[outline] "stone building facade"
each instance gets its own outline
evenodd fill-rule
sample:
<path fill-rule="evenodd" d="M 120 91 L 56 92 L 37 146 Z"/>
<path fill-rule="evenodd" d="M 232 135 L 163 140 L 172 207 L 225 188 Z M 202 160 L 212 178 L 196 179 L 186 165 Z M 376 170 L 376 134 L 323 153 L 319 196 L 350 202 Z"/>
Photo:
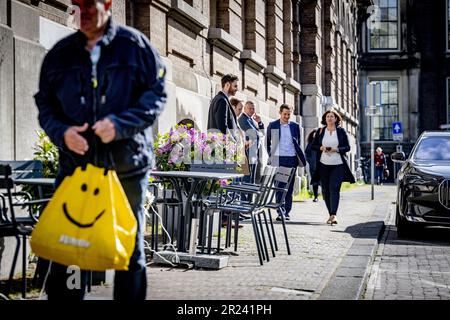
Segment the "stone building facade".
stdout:
<path fill-rule="evenodd" d="M 278 117 L 278 106 L 285 102 L 294 107 L 296 120 L 304 130 L 304 135 L 318 126 L 324 110 L 332 106 L 341 113 L 353 147 L 352 161 L 356 152 L 356 130 L 358 123 L 356 52 L 356 1 L 334 0 L 305 0 L 299 1 L 285 0 L 173 1 L 129 1 L 127 8 L 127 23 L 136 27 L 145 33 L 167 59 L 172 71 L 173 95 L 164 119 L 171 119 L 160 124 L 160 130 L 165 131 L 174 123 L 186 118 L 193 119 L 201 129 L 205 129 L 209 102 L 219 89 L 219 81 L 222 74 L 231 73 L 239 74 L 241 87 L 240 98 L 253 100 L 265 124 Z"/>
<path fill-rule="evenodd" d="M 305 133 L 318 126 L 324 109 L 334 106 L 344 117 L 344 126 L 351 136 L 352 153 L 356 153 L 356 128 L 358 124 L 357 76 L 356 63 L 356 0 L 235 0 L 221 1 L 191 0 L 113 0 L 113 15 L 117 21 L 136 27 L 148 36 L 168 65 L 168 81 L 169 99 L 167 107 L 156 128 L 162 132 L 166 131 L 174 124 L 184 119 L 192 119 L 200 129 L 206 130 L 209 102 L 219 89 L 220 77 L 227 73 L 237 74 L 240 79 L 240 98 L 253 100 L 265 124 L 278 117 L 278 108 L 283 102 L 290 105 L 295 109 L 293 120 L 299 122 Z M 34 104 L 32 96 L 36 89 L 40 64 L 46 51 L 60 38 L 73 30 L 67 27 L 68 17 L 66 10 L 71 0 L 1 0 L 0 28 L 1 32 L 0 50 L 4 61 L 0 67 L 2 80 L 0 104 L 0 133 L 3 138 L 0 150 L 0 159 L 23 159 L 32 157 L 32 146 L 36 138 L 34 130 L 38 129 Z"/>
<path fill-rule="evenodd" d="M 113 0 L 113 15 L 116 21 L 133 26 L 147 35 L 167 64 L 168 105 L 154 128 L 160 132 L 166 132 L 173 125 L 185 119 L 192 119 L 200 130 L 206 130 L 209 103 L 219 89 L 220 78 L 227 73 L 238 74 L 240 81 L 239 98 L 252 100 L 266 125 L 278 117 L 278 107 L 284 102 L 295 108 L 292 120 L 299 123 L 305 136 L 314 128 L 318 127 L 324 110 L 332 106 L 344 117 L 343 127 L 348 131 L 352 148 L 350 158 L 353 167 L 357 147 L 356 137 L 359 116 L 358 112 L 356 48 L 356 0 L 117 0 Z M 0 0 L 0 159 L 29 159 L 33 157 L 33 146 L 37 139 L 35 131 L 39 129 L 33 96 L 37 89 L 40 66 L 46 51 L 64 36 L 74 31 L 69 25 L 67 10 L 71 0 Z M 3 277 L 8 270 L 1 267 L 0 273 Z M 6 247 L 0 243 L 0 251 Z"/>

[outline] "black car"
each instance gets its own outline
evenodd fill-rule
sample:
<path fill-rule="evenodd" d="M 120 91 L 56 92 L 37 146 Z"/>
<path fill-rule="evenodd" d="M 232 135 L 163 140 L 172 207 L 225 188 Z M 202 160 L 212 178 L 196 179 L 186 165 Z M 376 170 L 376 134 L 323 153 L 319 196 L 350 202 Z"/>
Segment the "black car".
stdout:
<path fill-rule="evenodd" d="M 431 225 L 450 226 L 450 132 L 438 131 L 425 131 L 419 138 L 413 148 L 408 159 L 405 159 L 405 155 L 402 151 L 391 154 L 391 159 L 395 162 L 403 164 L 398 174 L 396 216 L 396 220 L 397 232 L 400 237 L 409 235 L 419 226 Z"/>

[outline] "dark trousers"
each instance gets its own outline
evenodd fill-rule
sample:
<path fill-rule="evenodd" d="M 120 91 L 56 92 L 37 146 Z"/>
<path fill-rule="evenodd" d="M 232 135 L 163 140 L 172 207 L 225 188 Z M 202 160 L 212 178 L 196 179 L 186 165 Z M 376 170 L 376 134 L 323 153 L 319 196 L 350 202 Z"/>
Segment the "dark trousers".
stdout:
<path fill-rule="evenodd" d="M 250 183 L 255 184 L 256 180 L 257 163 L 253 164 L 249 164 L 249 168 L 250 174 L 243 177 L 242 180 L 245 183 Z M 246 201 L 250 201 L 252 198 L 253 194 L 249 193 L 243 193 L 241 196 L 242 200 Z"/>
<path fill-rule="evenodd" d="M 314 198 L 318 198 L 318 191 L 319 185 L 317 184 L 313 184 L 312 186 Z"/>
<path fill-rule="evenodd" d="M 383 175 L 384 167 L 382 166 L 376 166 L 375 169 L 375 182 L 378 184 L 383 182 Z"/>
<path fill-rule="evenodd" d="M 340 191 L 341 185 L 343 181 L 345 172 L 344 171 L 344 165 L 325 165 L 321 163 L 320 166 L 320 178 L 321 182 L 322 192 L 328 211 L 330 215 L 336 215 L 338 209 L 340 197 Z"/>
<path fill-rule="evenodd" d="M 148 175 L 144 174 L 138 176 L 122 179 L 121 184 L 126 194 L 137 221 L 137 228 L 136 243 L 133 254 L 130 260 L 128 271 L 116 271 L 114 282 L 114 300 L 145 300 L 146 296 L 147 283 L 146 272 L 146 262 L 144 250 L 144 242 L 143 233 L 145 228 L 144 223 L 144 207 L 143 209 L 148 182 Z M 80 300 L 84 299 L 87 283 L 87 271 L 80 271 L 80 279 L 78 288 L 69 288 L 68 283 L 74 283 L 73 279 L 74 273 L 69 270 L 66 266 L 52 262 L 49 276 L 46 285 L 46 290 L 49 300 Z"/>
<path fill-rule="evenodd" d="M 249 164 L 249 168 L 250 174 L 243 177 L 243 182 L 250 183 L 254 184 L 256 180 L 257 163 L 253 164 Z"/>
<path fill-rule="evenodd" d="M 287 193 L 284 200 L 284 203 L 282 204 L 278 213 L 280 216 L 283 212 L 288 217 L 292 207 L 292 198 L 293 188 L 295 180 L 292 176 Z M 298 159 L 295 155 L 295 157 L 279 157 L 279 166 L 281 167 L 296 168 L 298 165 Z M 276 199 L 277 203 L 281 203 L 282 192 L 276 192 Z M 282 183 L 278 183 L 277 187 L 284 188 L 286 184 Z"/>

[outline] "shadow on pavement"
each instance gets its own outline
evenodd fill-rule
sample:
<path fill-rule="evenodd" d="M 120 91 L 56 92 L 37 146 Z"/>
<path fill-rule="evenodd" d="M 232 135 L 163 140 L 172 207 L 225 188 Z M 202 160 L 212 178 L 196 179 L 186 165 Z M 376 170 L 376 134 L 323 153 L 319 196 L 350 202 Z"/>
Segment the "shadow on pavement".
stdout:
<path fill-rule="evenodd" d="M 286 221 L 284 222 L 288 225 L 306 225 L 317 226 L 326 225 L 326 223 L 324 222 L 308 222 L 290 221 Z M 282 222 L 280 221 L 274 221 L 274 224 L 282 224 Z"/>
<path fill-rule="evenodd" d="M 345 233 L 350 234 L 353 238 L 372 239 L 376 239 L 381 237 L 382 233 L 379 230 L 384 228 L 384 221 L 369 221 L 371 222 L 360 223 L 350 226 L 346 227 L 346 229 L 342 231 L 343 230 L 333 230 L 330 232 Z"/>

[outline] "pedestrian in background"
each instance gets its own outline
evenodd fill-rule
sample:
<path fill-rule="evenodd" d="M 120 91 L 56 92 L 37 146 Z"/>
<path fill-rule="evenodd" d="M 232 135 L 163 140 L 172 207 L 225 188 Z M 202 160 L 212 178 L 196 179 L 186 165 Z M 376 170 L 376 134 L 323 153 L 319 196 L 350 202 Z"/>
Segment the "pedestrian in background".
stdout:
<path fill-rule="evenodd" d="M 387 168 L 387 162 L 386 157 L 381 147 L 378 147 L 374 155 L 375 171 L 375 176 L 377 184 L 378 185 L 383 185 L 384 176 L 384 172 Z"/>
<path fill-rule="evenodd" d="M 303 152 L 300 147 L 300 129 L 298 124 L 290 121 L 291 109 L 287 104 L 282 104 L 279 109 L 280 119 L 275 121 L 271 122 L 267 128 L 266 137 L 266 142 L 270 165 L 282 167 L 295 168 L 299 165 L 303 167 L 306 165 L 306 160 Z M 284 202 L 281 206 L 276 220 L 280 222 L 283 218 L 290 221 L 290 212 L 292 208 L 292 196 L 295 179 L 292 177 Z M 276 200 L 279 204 L 281 202 L 282 192 L 276 192 Z M 284 183 L 278 186 L 284 188 Z"/>
<path fill-rule="evenodd" d="M 327 111 L 323 114 L 321 123 L 323 126 L 315 136 L 313 143 L 312 149 L 317 151 L 316 168 L 312 182 L 315 183 L 320 182 L 322 190 L 322 194 L 328 210 L 329 216 L 327 223 L 332 225 L 337 223 L 336 217 L 338 209 L 340 197 L 340 190 L 342 182 L 346 181 L 355 184 L 355 180 L 348 164 L 346 153 L 350 151 L 350 147 L 346 131 L 340 127 L 342 120 L 339 114 L 332 109 Z"/>
<path fill-rule="evenodd" d="M 319 182 L 312 182 L 312 178 L 316 170 L 317 151 L 312 149 L 312 148 L 314 137 L 317 131 L 317 129 L 313 129 L 308 135 L 307 140 L 307 145 L 305 149 L 305 156 L 309 166 L 310 182 L 311 186 L 312 184 L 314 198 L 312 202 L 317 202 L 318 200 L 318 194 Z"/>
<path fill-rule="evenodd" d="M 146 259 L 144 249 L 144 203 L 147 187 L 149 170 L 153 160 L 151 135 L 152 131 L 151 127 L 165 106 L 166 101 L 165 78 L 166 69 L 156 50 L 142 33 L 132 28 L 116 24 L 111 16 L 112 0 L 72 0 L 72 4 L 80 7 L 81 19 L 80 30 L 59 41 L 45 56 L 40 73 L 39 90 L 35 97 L 36 104 L 39 110 L 38 118 L 41 126 L 59 150 L 59 168 L 55 184 L 57 188 L 66 177 L 72 175 L 76 168 L 93 161 L 92 157 L 102 158 L 106 150 L 110 150 L 115 164 L 115 168 L 137 221 L 137 229 L 135 249 L 129 263 L 129 271 L 115 271 L 114 288 L 114 300 L 145 300 L 147 288 Z M 87 282 L 87 271 L 81 271 L 80 287 L 76 288 L 67 287 L 73 272 L 66 266 L 52 262 L 46 285 L 46 291 L 50 300 L 84 299 Z M 98 141 L 94 149 L 94 141 Z"/>
<path fill-rule="evenodd" d="M 238 122 L 237 124 L 239 132 L 239 141 L 237 145 L 239 154 L 244 155 L 244 162 L 240 164 L 241 171 L 245 176 L 250 174 L 250 171 L 248 161 L 246 157 L 246 150 L 249 145 L 245 140 L 245 133 L 240 127 Z M 230 103 L 235 114 L 237 119 L 242 113 L 243 107 L 243 101 L 235 97 L 230 97 Z M 237 178 L 232 182 L 237 183 L 241 183 L 243 180 L 243 178 Z"/>
<path fill-rule="evenodd" d="M 239 130 L 236 115 L 230 103 L 230 97 L 234 96 L 238 89 L 238 77 L 228 73 L 221 78 L 221 85 L 222 89 L 213 99 L 210 104 L 208 118 L 207 129 L 215 129 L 219 131 L 223 134 L 230 134 L 235 141 L 238 141 L 239 135 Z"/>
<path fill-rule="evenodd" d="M 261 143 L 263 139 L 264 124 L 262 123 L 261 118 L 255 111 L 255 104 L 251 101 L 247 101 L 244 106 L 244 109 L 238 119 L 239 127 L 244 131 L 245 135 L 246 142 L 249 144 L 249 148 L 246 149 L 246 155 L 249 165 L 250 171 L 250 175 L 244 176 L 243 181 L 247 183 L 255 183 L 257 167 L 259 156 Z"/>
<path fill-rule="evenodd" d="M 210 104 L 208 118 L 208 122 L 207 126 L 208 130 L 215 129 L 219 131 L 223 134 L 230 134 L 232 139 L 236 142 L 239 143 L 241 136 L 241 131 L 238 126 L 236 114 L 230 102 L 230 98 L 235 95 L 238 90 L 238 76 L 231 74 L 226 74 L 221 79 L 221 85 L 222 89 L 213 99 Z M 226 228 L 228 212 L 221 212 L 222 222 L 222 226 Z M 239 228 L 243 227 L 239 224 Z"/>
<path fill-rule="evenodd" d="M 242 114 L 243 106 L 244 108 L 243 101 L 235 97 L 231 97 L 230 99 L 230 103 L 232 107 L 235 114 L 236 118 L 240 118 L 238 117 Z M 239 127 L 239 122 L 238 125 Z M 240 127 L 239 129 L 241 129 Z"/>

